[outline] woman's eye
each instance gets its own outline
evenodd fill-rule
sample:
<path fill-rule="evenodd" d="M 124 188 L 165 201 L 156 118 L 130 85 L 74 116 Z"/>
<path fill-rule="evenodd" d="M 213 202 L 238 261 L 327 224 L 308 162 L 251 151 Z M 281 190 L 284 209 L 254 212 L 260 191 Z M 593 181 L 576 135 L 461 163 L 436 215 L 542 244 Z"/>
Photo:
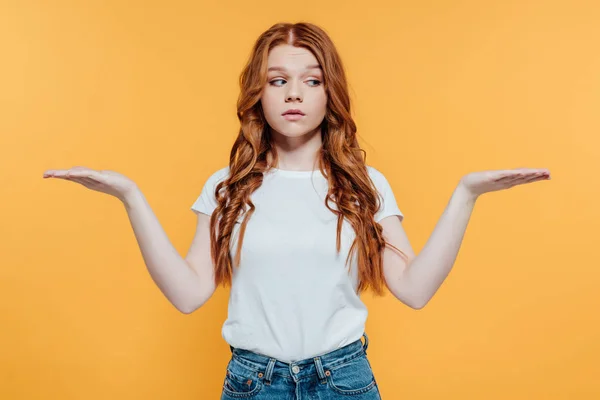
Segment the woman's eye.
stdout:
<path fill-rule="evenodd" d="M 276 82 L 287 82 L 283 79 L 276 79 L 269 82 L 269 83 L 274 86 L 281 86 L 280 84 L 276 84 Z M 307 82 L 315 82 L 311 86 L 315 87 L 321 84 L 321 81 L 320 81 L 316 79 L 312 79 Z"/>

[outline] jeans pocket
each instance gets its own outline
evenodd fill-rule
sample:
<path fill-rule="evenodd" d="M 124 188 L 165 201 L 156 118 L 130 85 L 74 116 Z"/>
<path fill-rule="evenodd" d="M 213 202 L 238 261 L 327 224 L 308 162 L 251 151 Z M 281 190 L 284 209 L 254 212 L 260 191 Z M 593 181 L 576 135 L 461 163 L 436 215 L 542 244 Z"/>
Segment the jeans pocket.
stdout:
<path fill-rule="evenodd" d="M 339 394 L 346 395 L 356 395 L 368 392 L 376 386 L 376 381 L 369 362 L 364 354 L 328 370 L 328 383 L 331 389 Z"/>
<path fill-rule="evenodd" d="M 223 387 L 223 391 L 227 396 L 235 398 L 249 398 L 255 396 L 262 389 L 263 385 L 262 380 L 258 377 L 259 372 L 245 366 L 233 358 L 232 358 L 227 366 Z"/>

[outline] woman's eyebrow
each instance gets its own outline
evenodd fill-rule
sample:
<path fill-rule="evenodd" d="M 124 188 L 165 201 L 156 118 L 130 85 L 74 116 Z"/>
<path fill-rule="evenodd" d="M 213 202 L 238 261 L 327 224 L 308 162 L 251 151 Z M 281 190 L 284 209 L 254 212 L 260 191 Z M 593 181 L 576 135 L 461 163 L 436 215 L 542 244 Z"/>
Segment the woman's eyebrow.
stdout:
<path fill-rule="evenodd" d="M 282 67 L 275 66 L 273 67 L 268 68 L 268 72 L 273 71 L 278 71 L 285 72 L 287 71 L 286 68 Z M 317 65 L 309 65 L 305 67 L 306 70 L 315 69 L 322 69 L 320 65 L 316 64 Z"/>

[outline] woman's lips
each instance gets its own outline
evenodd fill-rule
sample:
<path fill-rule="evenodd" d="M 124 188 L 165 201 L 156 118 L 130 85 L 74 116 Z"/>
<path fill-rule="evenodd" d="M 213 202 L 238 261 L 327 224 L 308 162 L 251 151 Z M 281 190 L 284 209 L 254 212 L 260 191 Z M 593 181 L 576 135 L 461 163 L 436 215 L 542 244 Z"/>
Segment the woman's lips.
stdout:
<path fill-rule="evenodd" d="M 305 115 L 297 113 L 290 113 L 288 114 L 284 114 L 283 117 L 287 120 L 293 121 L 298 120 L 304 117 Z"/>

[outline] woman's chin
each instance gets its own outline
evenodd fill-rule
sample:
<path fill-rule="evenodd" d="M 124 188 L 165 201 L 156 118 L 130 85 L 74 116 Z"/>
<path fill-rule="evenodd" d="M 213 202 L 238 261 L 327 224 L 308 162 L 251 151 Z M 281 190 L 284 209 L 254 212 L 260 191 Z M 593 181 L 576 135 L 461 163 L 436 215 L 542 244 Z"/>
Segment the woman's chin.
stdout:
<path fill-rule="evenodd" d="M 311 136 L 319 131 L 316 127 L 312 129 L 308 129 L 299 126 L 295 128 L 286 127 L 279 130 L 275 129 L 273 133 L 279 136 L 290 138 L 294 138 L 306 136 L 308 135 Z"/>

